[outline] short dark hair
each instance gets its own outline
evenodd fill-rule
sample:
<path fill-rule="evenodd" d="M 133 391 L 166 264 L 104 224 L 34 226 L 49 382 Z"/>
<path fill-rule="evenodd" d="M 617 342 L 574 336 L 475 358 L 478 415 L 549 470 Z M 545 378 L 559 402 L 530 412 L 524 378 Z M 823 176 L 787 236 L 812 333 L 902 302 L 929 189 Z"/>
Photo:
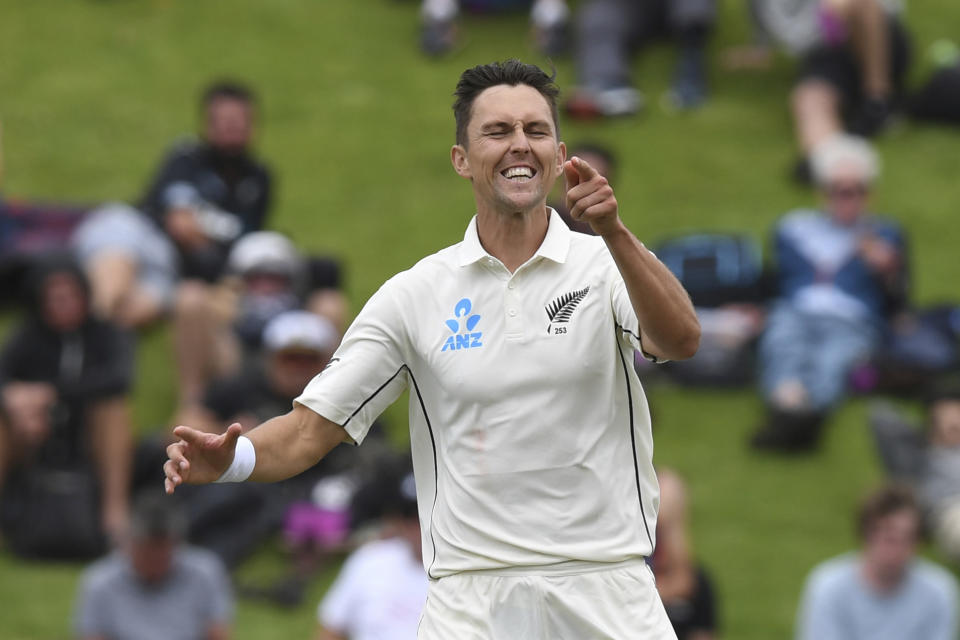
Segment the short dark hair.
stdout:
<path fill-rule="evenodd" d="M 560 92 L 555 82 L 556 73 L 549 75 L 535 65 L 524 63 L 516 59 L 510 59 L 505 61 L 475 66 L 464 71 L 461 75 L 454 93 L 456 99 L 453 105 L 456 125 L 456 143 L 466 146 L 466 129 L 471 117 L 472 106 L 476 97 L 486 89 L 500 85 L 516 86 L 523 84 L 536 89 L 546 100 L 550 108 L 556 132 L 559 137 L 559 123 L 557 102 Z"/>
<path fill-rule="evenodd" d="M 256 100 L 254 92 L 247 86 L 240 82 L 233 80 L 219 80 L 212 83 L 205 88 L 201 95 L 200 107 L 205 112 L 212 103 L 220 99 L 229 99 L 239 101 L 251 106 L 255 106 Z"/>
<path fill-rule="evenodd" d="M 865 539 L 879 520 L 904 510 L 911 511 L 916 517 L 918 528 L 917 532 L 918 538 L 921 534 L 922 519 L 919 504 L 913 491 L 907 486 L 900 484 L 889 484 L 870 493 L 862 502 L 859 509 L 856 522 L 858 535 L 861 539 Z"/>
<path fill-rule="evenodd" d="M 136 497 L 132 510 L 129 530 L 132 540 L 165 539 L 180 540 L 186 532 L 187 522 L 178 502 L 168 496 L 155 492 L 143 492 Z"/>

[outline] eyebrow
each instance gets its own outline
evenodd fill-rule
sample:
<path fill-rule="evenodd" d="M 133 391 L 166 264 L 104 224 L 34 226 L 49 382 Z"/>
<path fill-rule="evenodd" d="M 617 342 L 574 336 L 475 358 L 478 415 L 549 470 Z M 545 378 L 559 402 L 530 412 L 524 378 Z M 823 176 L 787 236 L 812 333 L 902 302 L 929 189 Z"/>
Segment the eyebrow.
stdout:
<path fill-rule="evenodd" d="M 482 132 L 504 129 L 510 129 L 514 126 L 509 122 L 505 120 L 498 120 L 496 121 L 488 122 L 481 125 L 480 130 Z M 540 127 L 551 128 L 549 122 L 545 120 L 534 120 L 529 122 L 525 123 L 525 129 Z"/>

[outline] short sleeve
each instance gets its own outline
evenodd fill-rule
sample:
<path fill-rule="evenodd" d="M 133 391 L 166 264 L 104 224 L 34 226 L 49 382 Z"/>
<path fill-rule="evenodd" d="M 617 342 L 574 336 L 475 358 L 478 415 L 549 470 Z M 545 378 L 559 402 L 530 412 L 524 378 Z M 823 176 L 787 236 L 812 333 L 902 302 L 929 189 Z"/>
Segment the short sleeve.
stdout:
<path fill-rule="evenodd" d="M 396 302 L 395 295 L 398 284 L 397 276 L 386 283 L 367 303 L 347 331 L 341 344 L 325 370 L 311 381 L 295 402 L 307 407 L 344 428 L 356 444 L 362 442 L 374 420 L 406 389 L 408 382 L 406 359 L 410 351 L 406 315 Z"/>

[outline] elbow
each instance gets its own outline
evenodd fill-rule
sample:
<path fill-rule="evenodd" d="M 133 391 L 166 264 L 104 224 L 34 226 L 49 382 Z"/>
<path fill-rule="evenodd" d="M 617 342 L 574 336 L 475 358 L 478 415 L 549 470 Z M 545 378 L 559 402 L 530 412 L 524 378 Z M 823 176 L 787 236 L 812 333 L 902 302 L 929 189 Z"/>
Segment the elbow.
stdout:
<path fill-rule="evenodd" d="M 682 360 L 692 358 L 697 352 L 699 347 L 701 335 L 701 329 L 699 323 L 695 317 L 680 334 L 675 343 L 675 353 L 671 355 L 671 360 Z"/>

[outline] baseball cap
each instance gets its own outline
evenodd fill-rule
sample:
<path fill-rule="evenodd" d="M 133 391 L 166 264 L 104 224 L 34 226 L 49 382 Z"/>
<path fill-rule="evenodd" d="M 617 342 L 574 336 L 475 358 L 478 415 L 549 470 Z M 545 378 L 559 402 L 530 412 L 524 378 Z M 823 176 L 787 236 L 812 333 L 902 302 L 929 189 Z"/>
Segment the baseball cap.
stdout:
<path fill-rule="evenodd" d="M 232 249 L 229 256 L 228 265 L 231 270 L 242 275 L 253 272 L 272 273 L 294 277 L 298 274 L 301 265 L 300 256 L 290 239 L 283 234 L 273 231 L 256 231 L 248 234 L 239 239 Z"/>
<path fill-rule="evenodd" d="M 295 310 L 281 313 L 269 321 L 263 331 L 263 344 L 268 351 L 275 352 L 290 349 L 300 349 L 324 352 L 333 352 L 338 344 L 339 336 L 337 331 L 329 320 L 308 311 Z"/>

